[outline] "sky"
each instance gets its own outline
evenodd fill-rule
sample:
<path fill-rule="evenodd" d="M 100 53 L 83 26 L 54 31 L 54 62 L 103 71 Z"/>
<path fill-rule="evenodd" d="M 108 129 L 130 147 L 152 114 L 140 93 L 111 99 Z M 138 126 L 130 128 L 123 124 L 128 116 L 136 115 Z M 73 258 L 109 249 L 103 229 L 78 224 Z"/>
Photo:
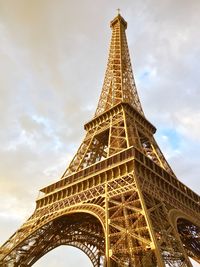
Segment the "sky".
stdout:
<path fill-rule="evenodd" d="M 109 24 L 117 13 L 116 9 L 121 8 L 121 14 L 128 23 L 127 36 L 137 88 L 146 117 L 157 127 L 156 140 L 178 178 L 198 194 L 200 194 L 199 164 L 200 160 L 200 22 L 200 0 L 127 0 L 123 1 L 89 0 L 80 1 L 54 0 L 0 0 L 0 119 L 1 124 L 0 143 L 0 243 L 4 243 L 33 212 L 39 189 L 59 179 L 76 151 L 84 135 L 83 124 L 93 118 L 101 90 L 107 62 L 111 32 Z M 59 261 L 59 267 L 92 266 L 87 257 L 77 250 L 69 247 L 61 247 L 49 253 L 35 264 L 36 267 L 56 267 Z"/>

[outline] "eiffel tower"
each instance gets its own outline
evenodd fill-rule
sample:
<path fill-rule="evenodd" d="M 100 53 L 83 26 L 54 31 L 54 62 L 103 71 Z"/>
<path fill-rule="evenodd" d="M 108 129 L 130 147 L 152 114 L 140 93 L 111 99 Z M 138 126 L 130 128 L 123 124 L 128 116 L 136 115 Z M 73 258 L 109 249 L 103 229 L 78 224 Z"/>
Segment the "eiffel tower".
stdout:
<path fill-rule="evenodd" d="M 145 267 L 163 266 L 177 267 L 192 266 L 189 257 L 200 263 L 200 197 L 188 187 L 178 180 L 163 155 L 153 136 L 157 129 L 145 118 L 137 92 L 132 71 L 125 31 L 127 27 L 127 23 L 119 13 L 110 23 L 112 33 L 108 63 L 100 99 L 94 116 L 91 121 L 85 124 L 86 135 L 77 152 L 60 180 L 40 190 L 40 195 L 36 202 L 36 209 L 32 215 L 8 240 L 1 248 L 0 255 L 0 267 L 31 266 L 48 252 L 61 245 L 68 245 L 76 247 L 83 251 L 90 259 L 94 267 L 126 267 L 130 266 Z"/>

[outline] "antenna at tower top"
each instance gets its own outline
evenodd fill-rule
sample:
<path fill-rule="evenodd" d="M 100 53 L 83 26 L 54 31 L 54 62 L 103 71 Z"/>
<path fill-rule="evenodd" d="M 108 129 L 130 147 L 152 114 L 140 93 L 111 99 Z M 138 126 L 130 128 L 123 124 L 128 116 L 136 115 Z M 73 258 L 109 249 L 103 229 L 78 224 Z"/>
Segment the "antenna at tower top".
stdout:
<path fill-rule="evenodd" d="M 118 15 L 120 15 L 120 9 L 119 8 L 117 9 Z"/>

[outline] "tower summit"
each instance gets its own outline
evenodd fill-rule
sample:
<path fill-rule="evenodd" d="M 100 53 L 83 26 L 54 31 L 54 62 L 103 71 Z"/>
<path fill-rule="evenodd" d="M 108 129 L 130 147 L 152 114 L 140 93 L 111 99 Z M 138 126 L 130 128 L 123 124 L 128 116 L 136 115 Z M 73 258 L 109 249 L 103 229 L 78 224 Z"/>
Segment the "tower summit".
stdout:
<path fill-rule="evenodd" d="M 119 13 L 115 18 L 111 21 L 110 26 L 112 30 L 112 36 L 111 41 L 108 61 L 107 68 L 103 85 L 102 92 L 100 98 L 95 115 L 95 117 L 106 111 L 117 104 L 121 102 L 128 103 L 137 110 L 140 114 L 144 115 L 139 98 L 137 92 L 133 75 L 132 70 L 128 47 L 127 42 L 125 31 L 127 27 L 127 23 Z"/>
<path fill-rule="evenodd" d="M 82 250 L 90 259 L 94 267 L 192 267 L 188 255 L 200 263 L 200 197 L 177 179 L 162 153 L 153 136 L 156 129 L 144 116 L 137 92 L 132 72 L 125 31 L 127 27 L 126 22 L 119 13 L 111 22 L 112 35 L 108 63 L 101 95 L 94 118 L 85 125 L 86 135 L 77 152 L 61 178 L 56 182 L 45 187 L 40 190 L 40 196 L 36 201 L 36 209 L 32 215 L 8 240 L 0 249 L 0 266 L 5 267 L 31 266 L 38 260 L 51 250 L 61 245 L 67 245 L 74 246 Z"/>

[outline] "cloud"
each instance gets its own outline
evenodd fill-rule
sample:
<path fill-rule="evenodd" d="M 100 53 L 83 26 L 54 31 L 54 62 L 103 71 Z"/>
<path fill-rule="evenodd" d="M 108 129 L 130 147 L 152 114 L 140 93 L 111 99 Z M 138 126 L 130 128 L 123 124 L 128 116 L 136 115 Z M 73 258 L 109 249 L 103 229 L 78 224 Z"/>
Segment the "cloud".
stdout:
<path fill-rule="evenodd" d="M 200 34 L 198 25 L 200 25 L 200 4 L 198 0 L 159 1 L 155 0 L 139 1 L 99 1 L 94 5 L 92 0 L 79 1 L 49 0 L 40 1 L 34 0 L 0 1 L 0 94 L 0 119 L 1 123 L 0 140 L 0 194 L 1 198 L 0 205 L 0 236 L 2 243 L 30 215 L 34 208 L 34 203 L 39 189 L 59 179 L 79 145 L 84 135 L 83 124 L 93 117 L 102 85 L 107 61 L 110 36 L 109 22 L 116 13 L 116 8 L 120 7 L 122 15 L 128 22 L 127 36 L 136 82 L 146 116 L 158 128 L 156 137 L 160 146 L 178 177 L 187 185 L 199 194 L 200 130 L 200 112 L 199 108 L 200 98 L 199 90 L 200 86 L 199 72 L 200 44 Z"/>
<path fill-rule="evenodd" d="M 84 266 L 91 267 L 93 266 L 89 259 L 83 252 L 76 248 L 74 248 L 70 246 L 61 246 L 57 248 L 50 252 L 49 253 L 49 257 L 52 253 L 52 258 L 50 262 L 48 259 L 49 258 L 42 258 L 37 262 L 33 265 L 36 267 L 46 266 L 53 267 L 57 265 L 59 261 L 59 265 L 64 266 L 64 264 L 62 265 L 63 260 L 64 261 L 66 267 L 66 261 L 71 263 L 69 265 L 74 267 L 77 266 Z M 78 253 L 79 257 L 76 256 Z"/>

